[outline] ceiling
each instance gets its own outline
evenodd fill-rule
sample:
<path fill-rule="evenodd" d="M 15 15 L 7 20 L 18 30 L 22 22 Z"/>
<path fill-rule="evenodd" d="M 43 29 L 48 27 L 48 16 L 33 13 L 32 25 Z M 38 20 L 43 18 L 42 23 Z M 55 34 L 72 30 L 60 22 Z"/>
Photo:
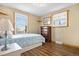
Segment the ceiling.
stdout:
<path fill-rule="evenodd" d="M 28 12 L 35 15 L 39 16 L 43 16 L 49 13 L 50 12 L 52 12 L 66 7 L 73 5 L 73 3 L 0 3 L 0 5 L 6 6 L 12 8 L 18 9 L 23 11 Z"/>

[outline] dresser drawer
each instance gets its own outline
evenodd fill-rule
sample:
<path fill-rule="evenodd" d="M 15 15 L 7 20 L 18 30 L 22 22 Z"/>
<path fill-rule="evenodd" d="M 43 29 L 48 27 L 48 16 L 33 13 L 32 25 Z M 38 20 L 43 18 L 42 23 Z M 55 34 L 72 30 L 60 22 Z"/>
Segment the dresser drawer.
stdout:
<path fill-rule="evenodd" d="M 42 26 L 41 29 L 41 34 L 46 40 L 45 39 L 46 42 L 51 41 L 51 27 L 49 26 Z"/>

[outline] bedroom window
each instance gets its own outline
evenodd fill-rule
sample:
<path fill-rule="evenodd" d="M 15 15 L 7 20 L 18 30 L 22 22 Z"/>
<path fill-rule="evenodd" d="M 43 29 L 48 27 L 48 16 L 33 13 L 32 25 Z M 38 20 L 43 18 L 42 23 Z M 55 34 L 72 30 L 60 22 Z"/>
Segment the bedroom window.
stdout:
<path fill-rule="evenodd" d="M 18 13 L 15 13 L 15 17 L 16 21 L 15 20 L 16 24 L 16 34 L 23 34 L 27 32 L 28 19 L 28 16 Z"/>

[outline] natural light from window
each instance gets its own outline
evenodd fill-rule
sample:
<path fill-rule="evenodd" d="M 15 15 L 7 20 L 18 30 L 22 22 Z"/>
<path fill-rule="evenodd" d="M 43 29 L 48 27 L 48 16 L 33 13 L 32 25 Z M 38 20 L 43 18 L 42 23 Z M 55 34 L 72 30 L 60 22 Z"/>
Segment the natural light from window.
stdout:
<path fill-rule="evenodd" d="M 28 19 L 28 16 L 22 14 L 16 13 L 15 12 L 16 20 L 16 34 L 23 34 L 27 32 Z"/>

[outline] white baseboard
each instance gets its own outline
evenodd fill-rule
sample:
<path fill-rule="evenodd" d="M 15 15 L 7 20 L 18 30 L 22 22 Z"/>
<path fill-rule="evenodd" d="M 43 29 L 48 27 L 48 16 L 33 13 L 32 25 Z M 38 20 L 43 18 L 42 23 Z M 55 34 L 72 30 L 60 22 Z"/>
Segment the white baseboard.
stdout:
<path fill-rule="evenodd" d="M 63 44 L 63 42 L 57 41 L 55 42 L 58 44 Z"/>

